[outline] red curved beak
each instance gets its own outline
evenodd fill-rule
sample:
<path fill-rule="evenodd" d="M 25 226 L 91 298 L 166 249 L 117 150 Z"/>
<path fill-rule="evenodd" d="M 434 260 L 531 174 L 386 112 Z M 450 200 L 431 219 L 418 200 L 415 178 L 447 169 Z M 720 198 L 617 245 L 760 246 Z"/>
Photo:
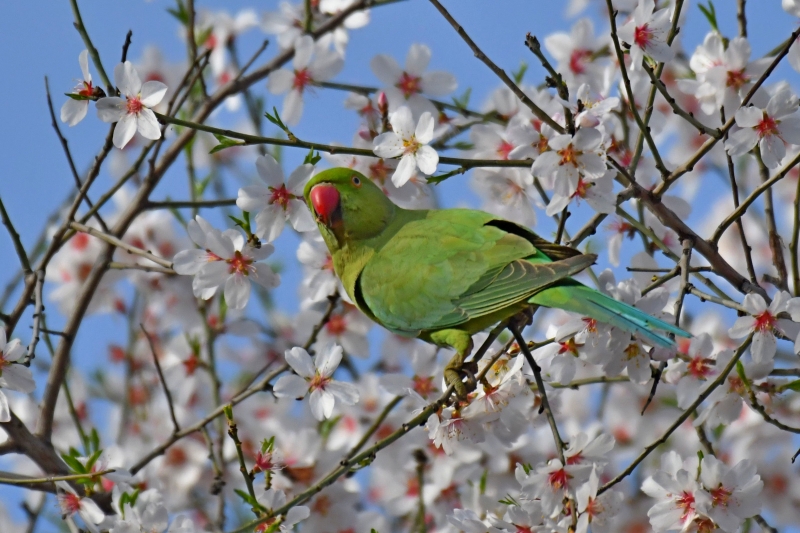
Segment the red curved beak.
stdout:
<path fill-rule="evenodd" d="M 311 203 L 319 219 L 327 225 L 329 225 L 333 214 L 339 208 L 340 200 L 340 196 L 335 186 L 327 183 L 321 183 L 312 188 L 310 194 Z"/>

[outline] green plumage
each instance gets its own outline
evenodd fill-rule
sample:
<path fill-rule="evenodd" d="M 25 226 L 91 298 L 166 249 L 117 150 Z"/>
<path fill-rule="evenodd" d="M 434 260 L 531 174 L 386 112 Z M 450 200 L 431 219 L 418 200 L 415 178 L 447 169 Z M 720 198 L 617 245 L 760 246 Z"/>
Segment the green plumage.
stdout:
<path fill-rule="evenodd" d="M 688 337 L 684 331 L 604 295 L 569 278 L 594 263 L 595 257 L 545 241 L 526 228 L 481 211 L 462 209 L 428 210 L 406 210 L 394 205 L 369 179 L 350 169 L 336 168 L 317 174 L 305 187 L 305 199 L 316 216 L 310 192 L 318 184 L 330 184 L 338 192 L 339 204 L 332 218 L 324 221 L 317 215 L 318 224 L 334 261 L 334 267 L 352 301 L 372 319 L 393 332 L 456 348 L 459 353 L 471 350 L 470 336 L 520 312 L 532 304 L 566 309 L 639 335 L 653 345 L 670 346 L 674 341 L 652 328 Z"/>

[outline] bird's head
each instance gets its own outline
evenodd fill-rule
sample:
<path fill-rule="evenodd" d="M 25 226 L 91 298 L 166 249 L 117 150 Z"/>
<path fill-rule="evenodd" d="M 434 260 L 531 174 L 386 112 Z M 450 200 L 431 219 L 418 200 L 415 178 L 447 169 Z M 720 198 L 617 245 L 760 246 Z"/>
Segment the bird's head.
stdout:
<path fill-rule="evenodd" d="M 381 233 L 390 221 L 397 208 L 386 196 L 382 190 L 363 174 L 349 168 L 333 168 L 316 174 L 306 185 L 304 191 L 305 200 L 315 219 L 326 242 L 333 236 L 340 246 L 346 240 L 367 239 Z"/>

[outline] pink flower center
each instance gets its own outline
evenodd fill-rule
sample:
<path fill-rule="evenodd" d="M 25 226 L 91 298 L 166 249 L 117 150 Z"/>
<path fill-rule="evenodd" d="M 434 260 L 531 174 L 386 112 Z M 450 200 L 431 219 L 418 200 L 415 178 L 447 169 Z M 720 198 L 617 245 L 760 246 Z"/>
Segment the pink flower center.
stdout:
<path fill-rule="evenodd" d="M 79 496 L 73 493 L 65 492 L 59 496 L 59 503 L 63 513 L 70 516 L 80 511 L 81 507 L 81 502 Z"/>
<path fill-rule="evenodd" d="M 756 125 L 755 129 L 757 134 L 759 138 L 763 138 L 772 135 L 778 135 L 777 121 L 773 118 L 764 113 L 762 120 Z"/>
<path fill-rule="evenodd" d="M 567 340 L 567 341 L 560 343 L 560 347 L 558 352 L 559 354 L 570 353 L 575 356 L 578 356 L 578 350 L 577 345 L 573 337 Z"/>
<path fill-rule="evenodd" d="M 83 84 L 84 87 L 80 90 L 78 92 L 79 95 L 89 97 L 93 96 L 94 88 L 91 81 L 84 81 Z"/>
<path fill-rule="evenodd" d="M 127 98 L 127 114 L 138 114 L 145 108 L 141 101 L 138 95 L 136 96 Z"/>
<path fill-rule="evenodd" d="M 381 184 L 385 182 L 390 170 L 382 158 L 378 162 L 373 164 L 369 166 L 370 176 L 371 178 L 380 182 Z"/>
<path fill-rule="evenodd" d="M 578 74 L 583 74 L 585 71 L 585 62 L 591 58 L 592 52 L 589 50 L 573 50 L 569 62 L 569 68 L 573 73 Z"/>
<path fill-rule="evenodd" d="M 575 193 L 573 193 L 572 198 L 585 198 L 588 191 L 594 184 L 585 182 L 580 176 L 576 189 Z"/>
<path fill-rule="evenodd" d="M 413 76 L 405 72 L 403 72 L 396 86 L 404 95 L 406 99 L 410 98 L 413 95 L 421 92 L 421 78 Z"/>
<path fill-rule="evenodd" d="M 507 160 L 509 157 L 510 152 L 514 149 L 514 145 L 507 141 L 503 141 L 497 148 L 497 153 L 500 159 Z"/>
<path fill-rule="evenodd" d="M 245 257 L 238 251 L 236 251 L 233 258 L 226 261 L 229 265 L 229 273 L 233 274 L 238 273 L 245 275 L 249 275 L 249 268 L 253 261 L 252 259 Z"/>
<path fill-rule="evenodd" d="M 712 370 L 704 358 L 700 357 L 694 357 L 688 364 L 687 371 L 689 375 L 698 379 L 704 379 L 712 373 Z"/>
<path fill-rule="evenodd" d="M 694 515 L 695 511 L 694 507 L 695 505 L 695 498 L 693 494 L 685 491 L 675 500 L 678 507 L 683 510 L 681 518 L 681 522 L 684 522 L 688 519 Z"/>
<path fill-rule="evenodd" d="M 414 135 L 409 139 L 403 139 L 404 154 L 415 154 L 422 145 L 416 139 Z"/>
<path fill-rule="evenodd" d="M 633 359 L 639 356 L 641 352 L 638 343 L 631 343 L 625 348 L 624 352 L 628 360 Z"/>
<path fill-rule="evenodd" d="M 597 322 L 596 320 L 592 318 L 585 317 L 582 319 L 585 324 L 585 330 L 588 332 L 593 333 L 597 333 Z"/>
<path fill-rule="evenodd" d="M 413 386 L 413 390 L 419 394 L 423 397 L 427 397 L 431 393 L 435 392 L 435 388 L 433 384 L 433 377 L 423 377 L 415 375 L 412 379 Z"/>
<path fill-rule="evenodd" d="M 571 476 L 569 476 L 564 468 L 559 469 L 559 470 L 552 472 L 548 475 L 548 482 L 553 489 L 561 489 L 567 486 L 568 480 Z"/>
<path fill-rule="evenodd" d="M 293 84 L 293 88 L 301 92 L 305 89 L 305 87 L 313 80 L 307 68 L 299 71 L 295 71 L 295 76 Z"/>
<path fill-rule="evenodd" d="M 634 44 L 640 48 L 644 49 L 648 46 L 654 35 L 648 24 L 644 24 L 644 25 L 636 27 L 634 31 Z"/>
<path fill-rule="evenodd" d="M 776 323 L 776 319 L 769 311 L 765 311 L 754 318 L 756 319 L 754 329 L 761 332 L 771 331 L 775 327 Z"/>
<path fill-rule="evenodd" d="M 713 506 L 718 506 L 727 507 L 731 496 L 733 492 L 721 485 L 718 487 L 710 491 L 712 498 L 712 502 Z"/>
<path fill-rule="evenodd" d="M 191 356 L 182 362 L 187 376 L 192 376 L 200 365 L 200 361 L 194 353 Z"/>
<path fill-rule="evenodd" d="M 338 315 L 334 314 L 336 315 L 332 315 L 326 324 L 326 330 L 332 335 L 339 336 L 346 332 L 347 328 L 347 322 L 343 315 Z"/>
<path fill-rule="evenodd" d="M 577 166 L 577 158 L 580 152 L 577 152 L 572 144 L 569 144 L 567 147 L 557 152 L 561 157 L 560 165 L 568 165 Z"/>
<path fill-rule="evenodd" d="M 323 376 L 317 373 L 316 373 L 314 377 L 310 380 L 309 385 L 309 389 L 314 390 L 318 389 L 320 390 L 324 390 L 328 383 L 332 382 L 332 378 Z"/>
<path fill-rule="evenodd" d="M 285 210 L 287 209 L 289 201 L 298 197 L 289 192 L 284 184 L 279 187 L 269 187 L 271 194 L 268 204 L 278 204 Z"/>
<path fill-rule="evenodd" d="M 745 74 L 743 69 L 739 70 L 733 71 L 727 71 L 726 86 L 737 90 L 750 81 L 750 77 Z"/>

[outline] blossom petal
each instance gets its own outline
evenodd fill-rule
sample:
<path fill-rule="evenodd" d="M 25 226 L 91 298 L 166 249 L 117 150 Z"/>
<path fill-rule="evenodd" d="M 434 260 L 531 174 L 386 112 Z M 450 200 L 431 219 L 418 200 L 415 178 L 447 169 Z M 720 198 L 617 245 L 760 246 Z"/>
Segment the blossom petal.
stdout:
<path fill-rule="evenodd" d="M 330 392 L 336 399 L 348 405 L 355 405 L 359 400 L 359 396 L 358 389 L 353 385 L 354 384 L 336 381 L 332 381 L 326 386 L 326 390 Z"/>
<path fill-rule="evenodd" d="M 114 72 L 115 83 L 121 94 L 128 96 L 135 96 L 140 93 L 142 86 L 138 73 L 133 65 L 129 60 L 116 65 Z"/>
<path fill-rule="evenodd" d="M 143 105 L 147 107 L 153 107 L 160 103 L 164 97 L 168 89 L 167 85 L 159 81 L 152 80 L 144 83 L 141 90 L 140 99 Z"/>
<path fill-rule="evenodd" d="M 224 295 L 227 305 L 232 309 L 244 309 L 249 299 L 251 288 L 250 283 L 246 276 L 239 274 L 234 274 L 229 276 L 225 283 L 224 290 Z"/>
<path fill-rule="evenodd" d="M 313 416 L 320 421 L 331 417 L 335 403 L 335 398 L 331 393 L 316 387 L 311 393 L 309 399 L 310 406 Z"/>
<path fill-rule="evenodd" d="M 423 44 L 416 43 L 411 45 L 406 57 L 405 67 L 405 71 L 414 76 L 420 76 L 427 68 L 429 64 L 431 56 L 431 51 L 429 47 Z"/>
<path fill-rule="evenodd" d="M 280 277 L 270 267 L 270 266 L 264 263 L 255 263 L 249 277 L 250 277 L 253 282 L 257 283 L 267 289 L 272 289 L 276 287 L 280 284 Z"/>
<path fill-rule="evenodd" d="M 397 83 L 403 72 L 396 60 L 390 56 L 384 54 L 380 54 L 372 58 L 370 62 L 370 68 L 378 79 L 384 84 L 391 87 Z"/>
<path fill-rule="evenodd" d="M 431 175 L 436 171 L 439 159 L 438 153 L 431 147 L 426 145 L 419 147 L 416 153 L 416 164 L 419 168 L 421 172 L 427 175 Z"/>
<path fill-rule="evenodd" d="M 177 253 L 173 259 L 173 268 L 179 275 L 194 275 L 207 263 L 206 259 L 208 255 L 204 250 L 198 249 L 189 249 Z"/>
<path fill-rule="evenodd" d="M 373 141 L 373 152 L 378 156 L 384 158 L 390 158 L 398 156 L 403 153 L 404 148 L 402 139 L 395 132 L 384 132 L 376 137 Z"/>
<path fill-rule="evenodd" d="M 11 420 L 10 415 L 10 409 L 8 403 L 7 398 L 4 393 L 0 389 L 0 422 L 8 422 Z"/>
<path fill-rule="evenodd" d="M 303 398 L 308 391 L 308 383 L 301 377 L 295 374 L 287 374 L 280 377 L 276 382 L 273 388 L 273 394 L 278 397 L 287 397 L 296 399 Z"/>
<path fill-rule="evenodd" d="M 267 81 L 267 88 L 271 94 L 281 94 L 288 91 L 292 88 L 294 82 L 295 76 L 293 72 L 286 69 L 278 69 L 270 74 Z"/>
<path fill-rule="evenodd" d="M 256 228 L 255 232 L 258 237 L 272 243 L 281 233 L 284 228 L 286 217 L 285 212 L 279 204 L 270 204 L 256 214 L 255 218 Z"/>
<path fill-rule="evenodd" d="M 420 86 L 422 92 L 433 97 L 437 97 L 444 96 L 451 93 L 457 89 L 458 85 L 455 76 L 447 72 L 441 71 L 436 71 L 423 74 Z"/>
<path fill-rule="evenodd" d="M 88 112 L 89 104 L 88 100 L 76 100 L 69 97 L 60 110 L 60 120 L 71 127 L 83 120 Z"/>
<path fill-rule="evenodd" d="M 156 140 L 161 138 L 161 130 L 159 124 L 153 111 L 149 109 L 142 109 L 138 115 L 136 122 L 139 133 L 144 137 L 151 140 Z"/>
<path fill-rule="evenodd" d="M 329 344 L 329 345 L 321 349 L 317 356 L 315 363 L 316 368 L 320 375 L 327 377 L 332 376 L 341 361 L 343 355 L 343 351 L 342 347 L 336 344 Z"/>
<path fill-rule="evenodd" d="M 117 123 L 114 130 L 113 139 L 113 143 L 118 149 L 123 149 L 125 146 L 132 138 L 136 132 L 137 128 L 137 121 L 135 115 L 131 114 L 125 114 Z"/>
<path fill-rule="evenodd" d="M 414 156 L 410 154 L 406 154 L 401 159 L 392 176 L 392 183 L 399 188 L 406 184 L 414 175 L 416 168 L 416 160 Z"/>
<path fill-rule="evenodd" d="M 428 112 L 424 112 L 420 117 L 416 127 L 414 135 L 417 141 L 422 144 L 428 144 L 433 139 L 434 125 L 434 120 L 432 114 Z"/>
<path fill-rule="evenodd" d="M 299 90 L 293 89 L 285 96 L 282 111 L 282 118 L 286 125 L 294 125 L 298 124 L 302 115 L 304 104 L 302 94 Z"/>
<path fill-rule="evenodd" d="M 306 350 L 300 347 L 296 347 L 285 351 L 284 356 L 286 361 L 293 369 L 297 374 L 305 378 L 313 378 L 316 374 L 316 370 L 310 356 Z"/>
<path fill-rule="evenodd" d="M 96 103 L 97 116 L 101 121 L 109 123 L 118 122 L 121 118 L 127 114 L 127 107 L 125 99 L 118 97 L 108 97 L 99 99 Z"/>

